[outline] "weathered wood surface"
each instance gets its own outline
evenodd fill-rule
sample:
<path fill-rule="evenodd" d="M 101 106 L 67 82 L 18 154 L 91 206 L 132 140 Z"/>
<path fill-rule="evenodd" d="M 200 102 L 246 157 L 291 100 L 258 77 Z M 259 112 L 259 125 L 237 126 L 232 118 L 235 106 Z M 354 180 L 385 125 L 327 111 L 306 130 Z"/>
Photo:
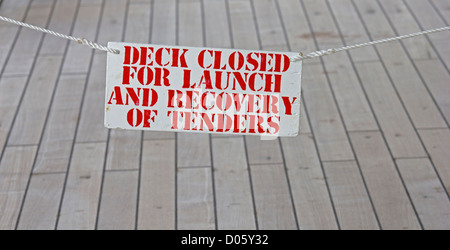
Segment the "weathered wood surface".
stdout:
<path fill-rule="evenodd" d="M 450 89 L 448 32 L 346 52 L 304 62 L 300 135 L 267 142 L 254 137 L 106 130 L 103 125 L 106 54 L 68 41 L 2 22 L 0 31 L 0 229 L 450 229 L 450 157 L 448 153 L 450 146 Z M 115 41 L 228 48 L 307 52 L 341 46 L 448 25 L 450 21 L 450 3 L 445 0 L 377 0 L 73 0 L 2 0 L 0 14 L 65 33 L 105 43 Z"/>

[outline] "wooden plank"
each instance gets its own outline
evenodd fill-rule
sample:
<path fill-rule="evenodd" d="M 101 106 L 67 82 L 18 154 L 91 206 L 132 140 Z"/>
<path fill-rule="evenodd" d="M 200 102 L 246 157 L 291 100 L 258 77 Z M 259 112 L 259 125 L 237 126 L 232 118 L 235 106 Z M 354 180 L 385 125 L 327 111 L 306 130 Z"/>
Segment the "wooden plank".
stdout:
<path fill-rule="evenodd" d="M 139 131 L 111 130 L 110 137 L 108 148 L 106 170 L 135 170 L 139 169 L 141 137 L 141 132 Z"/>
<path fill-rule="evenodd" d="M 255 27 L 254 18 L 252 12 L 252 8 L 249 1 L 235 0 L 228 0 L 229 8 L 229 13 L 230 17 L 231 29 L 233 36 L 233 43 L 235 48 L 242 49 L 255 49 L 258 44 L 257 32 Z"/>
<path fill-rule="evenodd" d="M 219 230 L 252 230 L 256 229 L 255 218 L 253 207 L 252 195 L 247 160 L 245 154 L 245 145 L 242 137 L 233 137 L 229 138 L 216 138 L 212 140 L 212 144 L 214 159 L 215 192 L 217 204 L 217 225 Z"/>
<path fill-rule="evenodd" d="M 312 133 L 311 130 L 309 123 L 308 117 L 306 112 L 305 103 L 304 99 L 302 98 L 301 108 L 300 115 L 300 129 L 299 133 L 302 134 L 310 134 Z"/>
<path fill-rule="evenodd" d="M 258 41 L 259 42 L 249 46 L 259 47 L 260 49 L 281 51 L 283 50 L 287 51 L 287 42 L 284 37 L 280 18 L 276 10 L 277 7 L 274 1 L 262 0 L 264 1 L 250 1 L 252 7 L 255 13 L 249 13 L 250 15 L 254 14 L 256 20 L 254 20 L 256 27 Z M 274 164 L 283 163 L 282 153 L 281 152 L 279 140 L 265 141 L 261 141 L 259 137 L 246 136 L 246 144 L 248 155 L 248 161 L 250 165 L 255 164 Z"/>
<path fill-rule="evenodd" d="M 309 29 L 308 22 L 306 18 L 305 13 L 300 1 L 294 0 L 285 0 L 283 1 L 278 1 L 280 12 L 281 17 L 285 28 L 285 32 L 287 36 L 289 46 L 292 51 L 296 51 L 301 52 L 305 54 L 312 51 L 316 51 L 317 49 L 315 45 L 314 40 Z M 303 63 L 319 63 L 319 58 L 309 60 Z"/>
<path fill-rule="evenodd" d="M 217 228 L 225 230 L 246 229 L 256 229 L 256 226 L 248 167 L 244 140 L 242 136 L 223 138 L 213 136 L 211 148 L 213 159 L 216 207 L 217 215 Z M 230 29 L 227 10 L 228 3 L 223 0 L 217 0 L 213 1 L 202 1 L 204 12 L 205 38 L 207 46 L 211 47 L 226 48 L 230 48 L 233 43 L 230 33 Z"/>
<path fill-rule="evenodd" d="M 179 133 L 177 143 L 177 151 L 178 167 L 201 166 L 211 166 L 209 136 L 208 134 Z M 188 46 L 203 46 L 203 34 L 201 4 L 199 0 L 193 0 L 191 1 L 180 1 L 178 8 L 179 12 L 178 14 L 179 18 L 178 29 L 179 43 Z"/>
<path fill-rule="evenodd" d="M 104 126 L 104 102 L 103 102 L 105 94 L 105 87 L 104 85 L 106 73 L 106 53 L 102 52 L 94 53 L 94 56 L 89 77 L 81 115 L 79 123 L 79 128 L 77 136 L 77 142 L 93 142 L 106 141 L 108 137 L 108 131 Z M 115 0 L 113 1 L 105 1 L 103 7 L 103 12 L 100 28 L 98 32 L 98 41 L 102 44 L 107 44 L 108 41 L 121 41 L 124 27 L 125 17 L 126 1 L 122 0 Z"/>
<path fill-rule="evenodd" d="M 129 0 L 109 0 L 104 2 L 103 6 L 104 6 L 101 24 L 100 28 L 98 32 L 98 44 L 106 44 L 110 41 L 114 41 L 118 42 L 123 41 L 123 32 L 125 24 L 126 9 L 129 4 Z"/>
<path fill-rule="evenodd" d="M 447 193 L 450 193 L 450 168 L 448 167 L 448 163 L 450 158 L 448 152 L 449 147 L 450 149 L 450 131 L 447 129 L 437 129 L 435 130 L 419 130 L 419 134 L 434 165 L 438 174 L 445 186 Z"/>
<path fill-rule="evenodd" d="M 104 175 L 104 180 L 99 211 L 97 229 L 102 230 L 135 230 L 137 197 L 138 171 L 107 171 Z"/>
<path fill-rule="evenodd" d="M 184 169 L 179 169 L 177 176 L 178 177 L 177 184 L 178 195 L 177 198 L 177 229 L 182 230 L 210 230 L 215 229 L 215 217 L 213 199 L 213 193 L 211 179 L 211 168 L 186 168 Z"/>
<path fill-rule="evenodd" d="M 54 4 L 54 1 L 52 0 L 38 0 L 36 1 L 32 1 L 32 3 L 31 7 L 41 8 L 50 7 Z"/>
<path fill-rule="evenodd" d="M 450 227 L 450 203 L 445 191 L 442 186 L 433 168 L 429 159 L 424 158 L 422 159 L 401 159 L 397 160 L 397 164 L 404 179 L 406 185 L 416 208 L 419 216 L 425 229 L 430 230 L 448 230 Z"/>
<path fill-rule="evenodd" d="M 285 1 L 278 1 L 277 5 L 278 4 L 280 11 L 281 18 L 283 22 L 285 30 L 285 34 L 287 37 L 287 41 L 289 48 L 293 51 L 306 52 L 311 51 L 315 51 L 316 49 L 312 36 L 310 35 L 308 23 L 304 14 L 303 8 L 300 2 L 295 0 L 287 0 Z M 300 133 L 308 134 L 312 132 L 309 126 L 309 123 L 304 104 L 304 100 L 302 100 L 300 115 Z M 304 63 L 311 63 L 318 62 L 318 59 L 313 59 Z"/>
<path fill-rule="evenodd" d="M 419 139 L 395 91 L 390 83 L 380 62 L 369 62 L 367 63 L 358 63 L 356 67 L 360 76 L 368 97 L 383 133 L 394 158 L 401 157 L 425 157 L 426 155 Z"/>
<path fill-rule="evenodd" d="M 276 10 L 277 7 L 275 1 L 267 0 L 260 0 L 256 1 L 251 1 L 255 11 L 257 28 L 258 34 L 260 39 L 261 45 L 265 50 L 282 51 L 286 51 L 287 42 L 283 33 L 282 26 L 279 15 Z"/>
<path fill-rule="evenodd" d="M 353 161 L 341 161 L 339 162 L 323 162 L 323 166 L 325 170 L 326 177 L 334 204 L 341 229 L 348 230 L 373 230 L 379 228 L 368 194 L 360 174 L 359 173 L 357 164 Z"/>
<path fill-rule="evenodd" d="M 390 22 L 395 33 L 399 35 L 413 33 L 421 30 L 419 26 L 415 21 L 408 9 L 402 1 L 390 1 L 380 0 L 379 2 L 387 17 Z M 402 42 L 405 46 L 412 59 L 434 59 L 438 57 L 430 44 L 427 40 L 425 36 L 420 36 L 413 39 L 407 39 Z"/>
<path fill-rule="evenodd" d="M 80 144 L 75 144 L 71 163 L 67 178 L 67 182 L 65 186 L 65 190 L 61 206 L 57 228 L 61 230 L 91 230 L 95 229 L 100 192 L 103 175 L 104 159 L 106 145 L 103 143 L 82 143 Z"/>
<path fill-rule="evenodd" d="M 70 34 L 71 30 L 79 4 L 79 1 L 67 0 L 60 0 L 55 2 L 53 14 L 50 21 L 48 28 L 50 30 L 62 33 L 63 34 Z M 48 54 L 63 54 L 67 46 L 68 41 L 51 35 L 45 35 L 42 46 L 40 52 L 41 55 Z"/>
<path fill-rule="evenodd" d="M 62 186 L 64 185 L 65 177 L 65 173 L 63 174 L 44 174 L 32 175 L 21 213 L 21 214 L 17 229 L 22 230 L 54 230 L 56 226 L 56 222 L 62 193 Z"/>
<path fill-rule="evenodd" d="M 176 208 L 175 207 L 176 196 L 175 183 L 175 173 L 176 169 L 175 162 L 175 140 L 153 140 L 151 141 L 144 141 L 142 155 L 142 165 L 140 181 L 138 220 L 138 229 L 143 230 L 170 230 L 175 229 Z"/>
<path fill-rule="evenodd" d="M 156 131 L 145 131 L 144 134 L 144 140 L 168 140 L 175 139 L 175 134 L 174 132 Z"/>
<path fill-rule="evenodd" d="M 311 230 L 333 230 L 338 228 L 338 227 L 326 182 L 319 158 L 315 146 L 314 138 L 309 134 L 301 134 L 295 138 L 282 138 L 283 151 L 286 161 L 286 167 L 291 186 L 293 199 L 295 206 L 300 229 Z"/>
<path fill-rule="evenodd" d="M 366 35 L 364 35 L 366 31 L 357 14 L 351 1 L 329 0 L 330 11 L 332 12 L 334 16 L 338 26 L 342 34 L 342 37 L 346 44 L 347 45 L 363 43 L 369 41 Z M 350 50 L 349 52 L 353 61 L 355 62 L 368 61 L 372 61 L 379 60 L 373 46 L 362 48 L 355 50 Z"/>
<path fill-rule="evenodd" d="M 448 123 L 450 123 L 450 101 L 448 97 L 450 96 L 450 85 L 447 83 L 450 82 L 450 75 L 446 71 L 444 67 L 439 61 L 435 60 L 426 60 L 422 61 L 417 61 L 416 64 L 420 73 L 421 73 L 428 88 L 432 94 L 434 99 L 442 112 Z"/>
<path fill-rule="evenodd" d="M 367 100 L 359 82 L 350 58 L 344 53 L 332 55 L 332 57 L 323 57 L 324 69 L 328 76 L 328 80 L 337 103 L 340 113 L 348 131 L 369 130 L 374 130 L 378 128 Z M 328 10 L 325 1 L 320 0 L 318 1 L 306 1 L 305 4 L 311 21 L 312 31 L 315 35 L 314 38 L 317 42 L 320 49 L 326 49 L 332 47 L 339 47 L 343 46 L 342 39 L 331 14 Z"/>
<path fill-rule="evenodd" d="M 278 140 L 266 141 L 262 141 L 260 137 L 252 136 L 246 136 L 246 143 L 247 147 L 248 157 L 249 164 L 274 164 L 283 163 L 282 153 L 280 147 Z"/>
<path fill-rule="evenodd" d="M 37 148 L 36 146 L 28 146 L 26 147 L 9 147 L 5 149 L 5 153 L 0 163 L 0 212 L 0 230 L 15 230 L 16 225 L 23 199 L 34 160 Z"/>
<path fill-rule="evenodd" d="M 414 62 L 409 61 L 408 51 L 405 51 L 399 42 L 376 46 L 386 69 L 390 79 L 394 85 L 399 96 L 414 124 L 416 128 L 426 128 L 447 127 L 433 100 L 429 94 L 417 71 L 414 69 Z M 355 2 L 358 7 L 359 11 L 363 13 L 373 9 L 374 14 L 362 15 L 372 39 L 386 38 L 386 35 L 396 35 L 390 26 L 380 7 L 373 1 L 362 0 Z M 414 41 L 417 39 L 409 39 Z"/>
<path fill-rule="evenodd" d="M 177 160 L 179 168 L 186 167 L 199 167 L 211 166 L 210 146 L 209 139 L 209 135 L 207 134 L 183 133 L 178 135 L 177 146 Z"/>
<path fill-rule="evenodd" d="M 112 130 L 109 139 L 106 170 L 114 170 L 139 169 L 140 160 L 142 131 L 135 131 Z M 128 10 L 125 31 L 125 39 L 129 41 L 139 41 L 147 43 L 149 38 L 150 26 L 150 3 L 144 4 L 141 3 L 137 4 L 130 4 Z"/>
<path fill-rule="evenodd" d="M 312 28 L 311 33 L 312 38 L 317 41 L 318 49 L 322 49 L 335 48 L 341 46 L 341 42 L 340 35 L 337 30 L 331 17 L 327 11 L 327 7 L 324 0 L 316 1 L 307 0 L 303 1 L 305 9 L 304 11 L 309 19 Z"/>
<path fill-rule="evenodd" d="M 178 11 L 178 15 L 179 21 L 178 26 L 178 35 L 179 43 L 185 46 L 204 46 L 203 36 L 202 13 L 200 0 L 185 0 L 179 2 Z"/>
<path fill-rule="evenodd" d="M 353 66 L 346 54 L 340 54 L 335 56 L 332 58 L 325 58 L 324 61 L 325 69 L 328 75 L 328 78 L 334 94 L 347 131 L 354 131 L 375 130 L 379 129 L 367 99 L 358 79 Z"/>
<path fill-rule="evenodd" d="M 10 145 L 35 145 L 39 143 L 50 104 L 51 99 L 58 76 L 62 58 L 61 56 L 47 56 L 43 57 L 38 57 L 34 70 L 29 80 L 29 83 L 25 93 L 10 135 L 8 143 Z"/>
<path fill-rule="evenodd" d="M 212 1 L 202 1 L 203 10 L 204 17 L 205 35 L 206 45 L 217 48 L 231 48 L 230 28 L 228 24 L 228 18 L 226 10 L 227 9 L 226 4 L 224 0 L 214 0 Z"/>
<path fill-rule="evenodd" d="M 288 186 L 286 180 L 286 174 L 284 170 L 284 165 L 271 165 L 251 166 L 251 172 L 258 226 L 258 229 L 265 230 L 291 230 L 298 229 L 296 223 L 294 212 Z"/>
<path fill-rule="evenodd" d="M 227 20 L 230 27 L 227 29 L 229 33 L 228 39 L 222 39 L 225 42 L 217 42 L 217 40 L 221 40 L 217 37 L 210 36 L 210 38 L 206 40 L 212 40 L 212 42 L 217 44 L 230 42 L 229 46 L 231 47 L 245 49 L 252 49 L 259 48 L 257 31 L 255 21 L 253 17 L 252 6 L 250 1 L 229 0 L 225 2 L 225 6 L 229 20 Z M 204 21 L 210 23 L 215 23 L 215 17 L 210 14 L 205 16 L 205 18 L 210 18 Z M 212 135 L 213 138 L 227 137 L 236 135 Z M 214 31 L 209 31 L 209 34 L 207 31 L 206 36 Z M 214 30 L 211 26 L 210 30 Z"/>
<path fill-rule="evenodd" d="M 430 1 L 412 0 L 408 0 L 404 2 L 407 6 L 409 10 L 414 16 L 415 21 L 418 23 L 422 30 L 431 29 L 438 27 L 442 27 L 446 26 L 445 21 L 440 17 L 438 13 L 433 7 Z M 444 61 L 443 62 L 448 70 L 450 67 L 450 57 L 444 55 L 450 54 L 450 49 L 447 45 L 450 37 L 448 32 L 441 32 L 439 33 L 431 34 L 427 35 L 428 40 L 432 43 L 436 52 L 440 55 L 440 60 Z"/>
<path fill-rule="evenodd" d="M 84 4 L 101 4 L 103 0 L 81 0 L 81 3 Z"/>
<path fill-rule="evenodd" d="M 176 12 L 176 0 L 154 0 L 153 3 L 153 15 L 151 25 L 151 43 L 158 44 L 175 45 L 177 40 L 176 35 L 176 19 L 177 21 Z M 175 133 L 171 132 L 149 131 L 144 131 L 144 140 L 175 139 Z"/>
<path fill-rule="evenodd" d="M 449 3 L 445 0 L 431 0 L 431 1 L 439 12 L 443 19 L 444 18 L 446 22 L 446 23 L 450 23 L 450 16 Z"/>
<path fill-rule="evenodd" d="M 338 111 L 336 106 L 324 72 L 320 65 L 305 65 L 304 71 L 303 90 L 303 97 L 306 104 L 312 128 L 320 155 L 321 161 L 346 160 L 352 160 L 354 156 Z"/>
<path fill-rule="evenodd" d="M 107 141 L 108 131 L 104 126 L 104 105 L 105 85 L 104 85 L 106 73 L 106 54 L 95 54 L 91 68 L 91 72 L 87 81 L 87 85 L 80 117 L 76 142 L 92 142 Z"/>
<path fill-rule="evenodd" d="M 150 35 L 150 22 L 151 4 L 149 0 L 145 2 L 131 2 L 128 9 L 127 19 L 125 31 L 125 39 L 127 42 L 140 43 L 148 43 Z"/>
<path fill-rule="evenodd" d="M 20 29 L 19 26 L 2 22 L 0 24 L 0 73 L 6 65 L 6 61 L 9 53 L 14 45 L 16 37 Z M 3 2 L 0 11 L 0 15 L 11 18 L 17 20 L 23 20 L 27 11 L 29 0 L 10 0 Z"/>
<path fill-rule="evenodd" d="M 380 132 L 364 132 L 350 133 L 350 135 L 363 176 L 372 199 L 374 207 L 379 219 L 382 228 L 387 230 L 420 229 L 420 225 L 410 200 L 392 158 L 391 157 Z"/>
<path fill-rule="evenodd" d="M 79 8 L 78 14 L 76 18 L 75 23 L 73 34 L 77 37 L 84 37 L 88 39 L 94 39 L 98 30 L 98 24 L 101 12 L 102 5 L 82 4 Z M 73 42 L 71 42 L 68 49 L 67 54 L 62 71 L 63 74 L 68 73 L 86 73 L 89 71 L 90 61 L 92 56 L 93 50 L 86 47 Z"/>
<path fill-rule="evenodd" d="M 13 49 L 12 50 L 10 58 L 4 69 L 3 75 L 11 75 L 28 74 L 30 71 L 36 58 L 36 55 L 40 46 L 40 42 L 44 33 L 24 28 L 20 30 L 19 35 Z M 30 7 L 24 22 L 42 27 L 46 27 L 48 20 L 49 20 L 52 8 L 45 3 L 46 2 L 33 1 Z"/>
<path fill-rule="evenodd" d="M 153 9 L 154 11 L 152 21 L 152 42 L 158 44 L 176 45 L 177 34 L 176 33 L 176 20 L 177 22 L 176 4 L 177 0 L 153 0 Z"/>
<path fill-rule="evenodd" d="M 71 152 L 79 113 L 86 77 L 85 75 L 71 75 L 67 76 L 61 76 L 56 91 L 52 106 L 50 110 L 49 116 L 40 146 L 34 170 L 35 173 L 65 172 L 69 164 L 69 159 Z"/>
<path fill-rule="evenodd" d="M 12 124 L 19 105 L 20 99 L 24 90 L 27 81 L 27 77 L 4 77 L 0 79 L 0 118 L 0 152 L 2 152 L 11 129 Z"/>

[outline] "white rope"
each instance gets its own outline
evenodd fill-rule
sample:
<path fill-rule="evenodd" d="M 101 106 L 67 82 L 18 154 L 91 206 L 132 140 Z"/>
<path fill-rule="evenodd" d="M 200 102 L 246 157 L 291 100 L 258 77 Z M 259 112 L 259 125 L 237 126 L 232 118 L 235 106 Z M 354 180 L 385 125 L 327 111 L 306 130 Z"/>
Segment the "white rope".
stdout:
<path fill-rule="evenodd" d="M 450 30 L 450 26 L 438 28 L 405 35 L 383 39 L 375 41 L 342 47 L 338 48 L 323 50 L 312 52 L 306 55 L 301 54 L 297 56 L 290 58 L 292 62 L 324 56 L 333 54 L 338 52 L 380 44 L 414 37 L 432 33 L 441 32 L 446 30 Z M 59 37 L 70 40 L 78 42 L 80 44 L 86 45 L 94 49 L 100 50 L 116 54 L 120 53 L 119 51 L 111 48 L 106 47 L 91 41 L 84 38 L 79 38 L 63 34 L 43 28 L 32 25 L 1 16 L 0 15 L 0 20 L 39 31 Z"/>
<path fill-rule="evenodd" d="M 116 54 L 117 54 L 121 53 L 117 50 L 106 47 L 91 41 L 84 38 L 79 38 L 63 34 L 43 28 L 32 25 L 1 16 L 0 15 L 0 20 L 1 20 L 14 24 L 28 28 L 42 32 L 56 36 L 62 38 L 77 42 L 80 44 L 88 46 L 94 49 L 100 50 Z"/>
<path fill-rule="evenodd" d="M 438 28 L 405 35 L 395 37 L 387 38 L 375 41 L 370 42 L 347 46 L 339 48 L 330 49 L 317 51 L 309 53 L 310 54 L 304 55 L 300 54 L 299 56 L 292 57 L 291 60 L 292 62 L 319 57 L 332 54 L 343 51 L 359 48 L 376 45 L 377 44 L 385 43 L 400 40 L 410 38 L 427 34 L 445 31 L 446 30 L 450 30 L 450 26 Z"/>

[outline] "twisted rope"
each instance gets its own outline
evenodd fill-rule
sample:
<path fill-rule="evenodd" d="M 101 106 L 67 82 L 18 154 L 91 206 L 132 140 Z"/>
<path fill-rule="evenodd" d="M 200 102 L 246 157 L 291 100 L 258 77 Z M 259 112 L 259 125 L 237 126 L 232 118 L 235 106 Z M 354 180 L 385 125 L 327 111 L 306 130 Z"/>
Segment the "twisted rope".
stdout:
<path fill-rule="evenodd" d="M 346 46 L 345 47 L 323 50 L 315 51 L 310 53 L 306 55 L 301 55 L 290 58 L 292 62 L 319 57 L 332 54 L 343 51 L 375 45 L 410 38 L 427 34 L 445 31 L 446 30 L 450 30 L 450 26 L 446 27 L 439 28 L 418 32 L 414 33 L 395 37 L 387 38 L 370 42 L 363 43 L 359 44 Z"/>
<path fill-rule="evenodd" d="M 1 20 L 14 24 L 28 28 L 38 31 L 42 32 L 62 38 L 77 42 L 77 43 L 88 46 L 94 49 L 100 50 L 116 54 L 120 54 L 120 51 L 113 49 L 107 47 L 91 41 L 84 38 L 79 38 L 63 34 L 50 30 L 36 26 L 25 23 L 12 19 L 1 16 L 0 15 L 0 20 Z"/>
<path fill-rule="evenodd" d="M 299 56 L 292 57 L 290 61 L 294 62 L 307 59 L 329 55 L 339 52 L 359 48 L 395 41 L 433 33 L 441 32 L 446 30 L 450 30 L 450 26 L 438 28 L 414 33 L 395 37 L 387 38 L 375 41 L 352 45 L 347 46 L 343 47 L 324 50 L 315 51 L 305 55 L 300 54 Z M 73 41 L 77 42 L 84 45 L 88 46 L 94 49 L 100 50 L 116 54 L 120 54 L 120 51 L 99 44 L 91 41 L 84 38 L 79 38 L 63 34 L 43 28 L 25 23 L 12 19 L 0 16 L 0 20 L 42 32 Z"/>

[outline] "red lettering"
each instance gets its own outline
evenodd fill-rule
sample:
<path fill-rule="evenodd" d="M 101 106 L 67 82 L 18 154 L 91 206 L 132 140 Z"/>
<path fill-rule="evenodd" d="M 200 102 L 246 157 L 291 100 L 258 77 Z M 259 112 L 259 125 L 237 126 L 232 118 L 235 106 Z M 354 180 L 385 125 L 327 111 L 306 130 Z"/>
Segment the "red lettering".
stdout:
<path fill-rule="evenodd" d="M 206 123 L 206 126 L 210 132 L 214 131 L 214 126 L 213 122 L 215 115 L 216 114 L 212 114 L 212 118 L 209 117 L 208 114 L 204 113 L 201 114 L 202 120 L 203 121 L 202 124 L 201 128 L 203 131 L 203 127 Z"/>
<path fill-rule="evenodd" d="M 218 114 L 216 118 L 217 122 L 217 127 L 216 132 L 227 132 L 231 130 L 233 124 L 232 122 L 232 118 L 229 116 L 225 114 Z"/>
<path fill-rule="evenodd" d="M 233 90 L 236 90 L 236 82 L 238 82 L 241 89 L 245 91 L 247 86 L 246 82 L 248 74 L 249 73 L 244 73 L 245 79 L 242 77 L 242 73 L 238 72 L 233 72 L 234 79 L 233 80 Z"/>
<path fill-rule="evenodd" d="M 193 104 L 194 98 L 198 96 L 199 94 L 199 92 L 197 91 L 186 91 L 186 104 L 184 108 L 191 109 L 197 109 L 199 108 L 199 104 L 197 102 L 195 107 Z M 193 95 L 195 94 L 196 96 Z M 197 99 L 198 101 L 198 98 Z"/>
<path fill-rule="evenodd" d="M 260 73 L 252 73 L 254 74 L 250 75 L 248 84 L 250 89 L 250 90 L 254 91 L 258 91 L 258 92 L 262 90 L 264 86 L 264 75 Z M 255 88 L 256 82 L 256 76 L 260 76 L 257 78 L 261 78 L 262 81 L 260 83 L 261 87 L 257 89 Z"/>
<path fill-rule="evenodd" d="M 257 116 L 258 120 L 257 124 L 258 132 L 258 133 L 262 134 L 265 133 L 265 129 L 264 129 L 263 125 L 265 121 L 264 117 L 260 116 Z"/>
<path fill-rule="evenodd" d="M 251 53 L 247 55 L 247 59 L 248 65 L 247 63 L 246 70 L 249 71 L 253 71 L 257 70 L 257 69 L 259 65 L 258 61 L 254 58 L 251 56 L 254 55 L 258 56 L 258 53 Z M 248 67 L 251 66 L 252 66 L 252 68 Z"/>
<path fill-rule="evenodd" d="M 172 120 L 171 118 L 172 124 L 171 129 L 177 130 L 178 128 L 178 116 L 179 112 L 177 111 L 168 111 L 167 114 L 168 118 L 172 113 Z"/>
<path fill-rule="evenodd" d="M 244 66 L 245 60 L 245 59 L 242 53 L 237 51 L 231 54 L 229 58 L 229 65 L 231 69 L 235 70 L 239 70 Z"/>
<path fill-rule="evenodd" d="M 293 103 L 297 100 L 297 97 L 293 97 L 293 98 L 291 102 L 289 97 L 282 97 L 283 102 L 285 107 L 285 114 L 288 115 L 292 115 L 292 107 Z"/>
<path fill-rule="evenodd" d="M 223 92 L 217 96 L 217 99 L 216 104 L 218 108 L 222 111 L 226 111 L 230 109 L 233 103 L 233 98 L 227 93 Z"/>
<path fill-rule="evenodd" d="M 156 52 L 155 57 L 155 61 L 159 66 L 164 67 L 169 65 L 171 61 L 163 62 L 163 52 L 166 51 L 167 51 L 167 55 L 170 56 L 170 49 L 168 48 L 159 48 Z"/>
<path fill-rule="evenodd" d="M 256 126 L 256 118 L 255 120 L 256 116 L 254 115 L 248 115 L 249 121 L 248 125 L 249 125 L 248 133 L 255 134 L 256 132 L 255 128 Z"/>
<path fill-rule="evenodd" d="M 273 65 L 272 67 L 273 59 L 274 55 L 272 54 L 267 54 L 267 66 L 268 66 L 272 68 L 269 68 L 265 71 L 272 72 L 273 72 Z"/>
<path fill-rule="evenodd" d="M 205 89 L 213 89 L 212 84 L 211 76 L 211 72 L 206 70 L 205 70 L 201 79 L 200 80 L 198 87 L 200 87 L 202 83 L 203 84 L 205 85 Z"/>
<path fill-rule="evenodd" d="M 138 74 L 138 81 L 143 85 L 148 85 L 152 82 L 154 78 L 154 74 L 152 70 L 148 67 L 143 67 L 139 69 Z"/>
<path fill-rule="evenodd" d="M 134 47 L 128 46 L 124 46 L 125 50 L 124 63 L 122 64 L 128 64 L 128 65 L 132 64 L 136 64 L 139 60 L 139 54 L 140 54 L 138 49 Z"/>
<path fill-rule="evenodd" d="M 154 89 L 144 88 L 143 91 L 143 95 L 142 106 L 148 107 L 152 107 L 153 106 L 157 103 L 158 99 L 158 95 L 156 91 Z M 151 96 L 150 94 L 151 91 Z M 151 103 L 150 101 L 151 99 Z"/>
<path fill-rule="evenodd" d="M 201 105 L 204 110 L 210 110 L 214 108 L 215 104 L 215 93 L 213 92 L 204 92 L 201 97 Z M 213 100 L 209 99 L 209 101 L 207 101 L 208 99 L 208 94 L 212 96 Z M 209 103 L 212 105 L 208 106 L 208 104 Z"/>
<path fill-rule="evenodd" d="M 124 66 L 123 69 L 123 77 L 122 84 L 125 85 L 129 85 L 130 83 L 130 78 L 133 79 L 134 79 L 135 75 L 135 72 L 137 72 L 137 67 Z M 133 70 L 134 72 L 131 71 Z"/>
<path fill-rule="evenodd" d="M 226 85 L 224 88 L 222 85 L 222 76 L 224 72 L 222 71 L 218 71 L 214 72 L 216 73 L 216 81 L 215 85 L 217 89 L 223 90 L 228 88 L 229 84 L 229 81 L 226 81 Z M 229 78 L 230 72 L 227 72 L 228 80 Z"/>
<path fill-rule="evenodd" d="M 273 92 L 280 93 L 281 89 L 281 80 L 282 76 L 280 75 L 276 75 L 266 74 L 265 88 L 264 91 L 269 92 Z M 272 89 L 272 85 L 274 85 L 273 91 Z M 274 78 L 274 81 L 272 81 L 272 78 Z"/>
<path fill-rule="evenodd" d="M 182 88 L 195 88 L 195 84 L 191 86 L 190 80 L 191 78 L 191 71 L 193 70 L 183 70 L 183 79 L 184 79 Z"/>
<path fill-rule="evenodd" d="M 227 66 L 225 63 L 221 68 L 222 51 L 214 51 L 214 69 L 219 70 L 225 70 Z"/>
<path fill-rule="evenodd" d="M 244 103 L 245 97 L 246 99 L 247 94 L 233 94 L 234 104 L 235 102 L 235 108 L 236 112 L 240 112 L 242 107 Z M 242 98 L 239 97 L 243 96 L 242 97 Z"/>
<path fill-rule="evenodd" d="M 127 114 L 127 120 L 129 125 L 133 127 L 136 127 L 140 125 L 141 124 L 143 119 L 143 115 L 142 111 L 138 110 L 140 109 L 133 109 L 129 110 Z"/>
<path fill-rule="evenodd" d="M 153 121 L 154 123 L 158 112 L 157 110 L 144 110 L 144 120 L 143 127 L 146 128 L 150 128 Z"/>
<path fill-rule="evenodd" d="M 267 130 L 267 133 L 272 134 L 278 134 L 280 129 L 280 124 L 279 126 L 280 118 L 279 116 L 273 116 L 268 118 L 268 124 L 270 128 Z M 272 127 L 273 131 L 271 131 L 270 127 L 271 129 Z"/>
<path fill-rule="evenodd" d="M 121 90 L 120 86 L 115 86 L 110 98 L 108 102 L 109 105 L 111 105 L 113 104 L 112 101 L 115 100 L 115 105 L 124 105 L 122 98 Z"/>
<path fill-rule="evenodd" d="M 279 107 L 278 109 L 279 98 L 277 96 L 273 95 L 271 95 L 270 110 L 269 112 L 275 114 L 279 114 Z M 269 104 L 266 105 L 269 106 Z"/>
<path fill-rule="evenodd" d="M 205 66 L 205 62 L 204 64 L 205 58 L 205 53 L 208 52 L 211 56 L 212 58 L 213 54 L 213 51 L 211 50 L 203 50 L 199 53 L 198 60 L 199 66 L 203 68 L 204 69 L 208 69 L 212 67 L 212 63 L 211 63 L 207 66 Z"/>
<path fill-rule="evenodd" d="M 137 92 L 136 94 L 136 89 L 132 88 L 126 88 L 127 93 L 126 98 L 126 105 L 129 105 L 129 97 L 130 97 L 134 105 L 139 106 L 140 104 L 140 102 L 139 97 L 141 88 L 137 88 Z"/>
<path fill-rule="evenodd" d="M 170 73 L 170 72 L 168 69 L 164 68 L 155 68 L 155 86 L 161 86 L 161 84 L 162 84 L 167 87 L 171 85 L 170 84 L 168 77 Z"/>
<path fill-rule="evenodd" d="M 183 50 L 180 56 L 180 49 L 176 48 L 175 48 L 173 49 L 172 50 L 172 67 L 177 67 L 188 68 L 188 66 L 186 60 L 185 55 L 188 50 L 189 49 L 183 49 Z"/>

